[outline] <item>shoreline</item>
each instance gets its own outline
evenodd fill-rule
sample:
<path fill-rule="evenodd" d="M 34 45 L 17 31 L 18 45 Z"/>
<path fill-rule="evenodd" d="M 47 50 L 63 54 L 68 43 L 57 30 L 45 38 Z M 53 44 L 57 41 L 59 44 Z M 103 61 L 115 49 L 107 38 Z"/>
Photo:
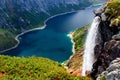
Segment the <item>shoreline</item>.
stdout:
<path fill-rule="evenodd" d="M 46 22 L 55 17 L 60 16 L 71 13 L 80 11 L 91 7 L 95 5 L 91 5 L 83 9 L 70 11 L 71 12 L 60 13 L 47 18 L 44 22 L 44 25 L 40 27 L 35 28 L 27 30 L 17 35 L 16 35 L 15 39 L 17 42 L 18 43 L 14 46 L 10 48 L 0 51 L 0 53 L 4 53 L 5 52 L 13 49 L 17 47 L 19 47 L 17 46 L 21 43 L 20 42 L 18 38 L 23 35 L 29 32 L 37 30 L 41 30 L 46 28 Z M 72 39 L 72 35 L 68 35 L 72 33 L 71 32 L 66 35 L 69 36 L 71 39 L 71 41 L 73 44 L 74 45 L 74 43 Z M 73 48 L 75 47 L 73 46 L 72 50 L 73 52 L 74 54 L 75 52 Z M 101 3 L 101 5 L 102 5 L 102 4 Z"/>
<path fill-rule="evenodd" d="M 72 55 L 69 57 L 70 58 L 62 63 L 67 70 L 69 68 L 65 65 L 68 63 L 68 60 L 69 62 L 74 55 L 75 53 L 75 42 L 73 41 L 73 37 L 74 31 L 67 34 L 67 36 L 71 39 L 72 45 Z"/>
<path fill-rule="evenodd" d="M 21 43 L 20 42 L 18 38 L 23 35 L 29 32 L 36 30 L 41 30 L 45 28 L 45 26 L 41 26 L 43 27 L 34 28 L 34 29 L 27 30 L 19 34 L 14 38 L 17 42 L 18 43 L 14 46 L 8 49 L 7 49 L 0 51 L 0 53 L 4 53 L 5 52 L 13 49 L 17 47 L 19 47 L 17 46 Z"/>
<path fill-rule="evenodd" d="M 29 32 L 37 30 L 41 30 L 46 28 L 46 22 L 55 17 L 60 16 L 71 13 L 76 12 L 89 8 L 93 6 L 94 5 L 91 5 L 83 9 L 77 10 L 75 10 L 68 12 L 57 14 L 47 18 L 44 22 L 44 25 L 40 27 L 35 28 L 27 30 L 17 35 L 16 35 L 15 39 L 17 42 L 18 43 L 14 46 L 10 48 L 0 51 L 0 53 L 4 53 L 5 52 L 16 48 L 16 46 L 17 48 L 20 43 L 19 39 L 18 38 L 23 35 Z M 68 35 L 68 34 L 67 33 L 67 35 Z"/>
<path fill-rule="evenodd" d="M 55 17 L 67 14 L 80 11 L 80 10 L 75 10 L 77 11 L 72 11 L 63 13 L 57 14 L 48 18 L 44 21 L 44 25 L 40 27 L 35 28 L 28 30 L 25 31 L 15 36 L 17 37 L 13 38 L 17 41 L 17 44 L 14 46 L 10 48 L 0 51 L 0 53 L 4 53 L 5 52 L 16 48 L 16 46 L 17 48 L 20 43 L 19 39 L 18 38 L 23 35 L 29 32 L 37 30 L 41 30 L 45 28 L 46 28 L 46 22 L 51 19 Z M 82 10 L 84 9 L 80 9 Z"/>
<path fill-rule="evenodd" d="M 67 34 L 68 38 L 69 36 L 73 45 L 72 48 L 73 55 L 75 52 L 75 42 L 73 40 L 73 33 L 75 32 L 70 32 L 71 33 Z"/>

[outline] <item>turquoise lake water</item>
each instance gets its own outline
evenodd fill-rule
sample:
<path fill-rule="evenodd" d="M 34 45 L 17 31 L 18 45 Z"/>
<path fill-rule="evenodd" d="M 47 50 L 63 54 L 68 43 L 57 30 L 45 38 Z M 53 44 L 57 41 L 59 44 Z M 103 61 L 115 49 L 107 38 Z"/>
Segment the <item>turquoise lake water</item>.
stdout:
<path fill-rule="evenodd" d="M 76 29 L 81 27 L 91 22 L 93 22 L 92 21 L 94 17 L 93 10 L 96 8 L 98 8 L 98 6 L 93 6 L 91 7 L 84 9 L 86 10 L 81 10 L 79 11 L 66 14 L 57 16 L 53 18 L 48 20 L 46 23 L 46 28 L 41 30 L 37 30 L 29 32 L 19 37 L 20 43 L 18 47 L 12 50 L 6 52 L 7 55 L 16 56 L 25 56 L 23 57 L 33 56 L 49 58 L 56 61 L 60 62 L 64 62 L 64 61 L 69 59 L 69 57 L 73 54 L 72 51 L 72 45 L 73 45 L 70 38 L 66 35 L 72 31 L 76 30 Z"/>

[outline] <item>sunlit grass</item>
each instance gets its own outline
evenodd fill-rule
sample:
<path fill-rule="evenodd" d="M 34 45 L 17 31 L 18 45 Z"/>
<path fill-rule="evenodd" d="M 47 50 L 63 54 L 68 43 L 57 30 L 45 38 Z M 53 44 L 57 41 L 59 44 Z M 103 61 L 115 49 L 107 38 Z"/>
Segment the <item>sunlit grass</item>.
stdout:
<path fill-rule="evenodd" d="M 22 57 L 23 58 L 17 57 L 13 57 L 0 55 L 0 80 L 91 80 L 90 78 L 86 77 L 76 77 L 67 73 L 66 69 L 59 63 L 46 58 L 36 57 L 30 57 L 26 58 Z"/>

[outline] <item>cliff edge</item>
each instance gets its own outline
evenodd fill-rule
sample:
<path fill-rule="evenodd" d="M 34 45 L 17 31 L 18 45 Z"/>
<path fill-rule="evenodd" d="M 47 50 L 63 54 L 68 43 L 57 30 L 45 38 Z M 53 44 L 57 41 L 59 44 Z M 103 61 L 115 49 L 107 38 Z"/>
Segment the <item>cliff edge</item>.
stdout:
<path fill-rule="evenodd" d="M 104 71 L 106 70 L 111 62 L 112 61 L 117 58 L 120 57 L 120 1 L 118 0 L 110 0 L 104 4 L 104 6 L 94 11 L 95 14 L 101 18 L 101 21 L 99 25 L 99 30 L 98 39 L 97 37 L 98 42 L 94 50 L 95 50 L 94 54 L 95 52 L 95 61 L 93 65 L 93 70 L 92 68 L 91 76 L 95 79 Z"/>

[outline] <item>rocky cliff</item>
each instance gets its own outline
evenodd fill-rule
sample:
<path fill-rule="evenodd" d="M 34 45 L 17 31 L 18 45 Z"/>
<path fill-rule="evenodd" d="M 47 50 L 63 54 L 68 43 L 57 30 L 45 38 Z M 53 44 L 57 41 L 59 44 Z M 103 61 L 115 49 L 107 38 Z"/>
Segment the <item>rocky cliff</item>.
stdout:
<path fill-rule="evenodd" d="M 102 72 L 101 76 L 100 74 L 99 77 L 98 76 L 97 80 L 120 80 L 120 58 L 116 58 L 118 59 L 113 60 L 110 64 L 108 68 L 107 67 L 106 71 Z"/>
<path fill-rule="evenodd" d="M 98 42 L 96 46 L 95 47 L 95 61 L 93 65 L 93 69 L 92 70 L 91 75 L 94 79 L 104 71 L 107 69 L 111 61 L 112 61 L 118 57 L 120 57 L 120 4 L 119 0 L 111 0 L 105 4 L 104 5 L 104 6 L 94 11 L 96 15 L 96 16 L 100 16 L 101 17 L 101 21 L 99 25 L 99 32 L 97 40 Z"/>

